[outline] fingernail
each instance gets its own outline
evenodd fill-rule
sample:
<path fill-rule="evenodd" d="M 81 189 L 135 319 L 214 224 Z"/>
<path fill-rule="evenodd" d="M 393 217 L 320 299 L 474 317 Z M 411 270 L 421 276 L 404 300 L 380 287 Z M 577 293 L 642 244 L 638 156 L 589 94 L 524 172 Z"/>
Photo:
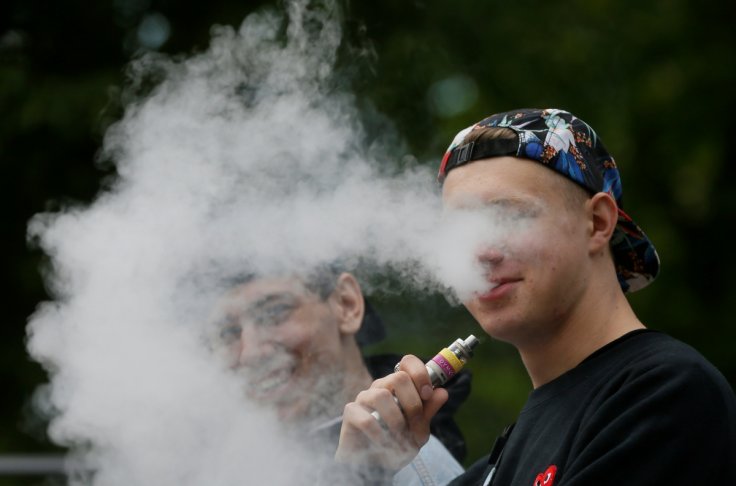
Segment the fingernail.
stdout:
<path fill-rule="evenodd" d="M 432 397 L 433 391 L 432 387 L 428 385 L 424 385 L 420 391 L 420 395 L 423 400 L 427 400 Z"/>

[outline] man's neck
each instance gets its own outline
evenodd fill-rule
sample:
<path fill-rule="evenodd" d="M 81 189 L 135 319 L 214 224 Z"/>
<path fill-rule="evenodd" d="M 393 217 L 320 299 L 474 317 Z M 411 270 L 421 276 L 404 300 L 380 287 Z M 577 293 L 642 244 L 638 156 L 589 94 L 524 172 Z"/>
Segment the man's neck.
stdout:
<path fill-rule="evenodd" d="M 357 360 L 348 360 L 344 363 L 345 369 L 341 370 L 341 385 L 339 390 L 327 397 L 321 403 L 323 406 L 316 417 L 312 417 L 306 425 L 307 429 L 311 434 L 329 428 L 342 420 L 342 414 L 345 404 L 355 400 L 356 397 L 360 392 L 369 388 L 373 380 L 367 368 L 361 359 Z"/>
<path fill-rule="evenodd" d="M 350 376 L 346 378 L 345 395 L 345 403 L 352 402 L 360 392 L 369 388 L 373 381 L 372 377 L 364 363 L 361 362 L 361 367 L 353 371 Z"/>
<path fill-rule="evenodd" d="M 645 328 L 634 313 L 623 293 L 615 289 L 602 295 L 593 293 L 588 295 L 598 295 L 595 299 L 583 299 L 568 317 L 551 330 L 543 339 L 531 341 L 517 347 L 535 389 L 553 380 L 576 366 L 595 351 L 633 330 Z"/>
<path fill-rule="evenodd" d="M 373 379 L 364 361 L 361 351 L 353 339 L 346 348 L 341 365 L 344 371 L 344 379 L 340 412 L 345 404 L 354 401 L 358 393 L 369 388 L 373 381 Z"/>

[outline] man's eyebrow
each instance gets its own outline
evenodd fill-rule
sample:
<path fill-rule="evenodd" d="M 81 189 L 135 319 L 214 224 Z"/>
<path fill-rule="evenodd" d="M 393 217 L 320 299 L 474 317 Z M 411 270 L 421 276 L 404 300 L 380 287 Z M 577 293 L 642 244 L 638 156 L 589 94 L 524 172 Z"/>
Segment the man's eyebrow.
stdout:
<path fill-rule="evenodd" d="M 532 199 L 520 197 L 513 197 L 487 198 L 481 197 L 465 201 L 461 208 L 461 209 L 472 210 L 477 210 L 487 208 L 493 208 L 502 209 L 506 208 L 513 209 L 520 209 L 526 211 L 536 211 L 543 208 L 538 201 Z"/>
<path fill-rule="evenodd" d="M 239 317 L 245 314 L 257 313 L 262 311 L 270 305 L 281 302 L 289 304 L 296 303 L 298 300 L 297 296 L 292 293 L 287 291 L 277 292 L 265 295 L 252 302 L 239 306 L 235 309 L 230 309 L 223 315 L 215 320 L 215 325 L 219 327 L 223 327 L 234 324 L 238 321 Z"/>
<path fill-rule="evenodd" d="M 531 208 L 535 208 L 540 207 L 538 203 L 529 199 L 523 198 L 519 198 L 508 197 L 504 198 L 500 198 L 482 201 L 481 204 L 484 206 L 499 206 L 503 207 L 505 206 L 514 207 Z"/>
<path fill-rule="evenodd" d="M 244 310 L 247 312 L 256 312 L 261 310 L 274 303 L 282 302 L 287 303 L 296 303 L 298 300 L 297 296 L 291 292 L 284 291 L 282 292 L 276 292 L 263 296 L 246 306 Z"/>

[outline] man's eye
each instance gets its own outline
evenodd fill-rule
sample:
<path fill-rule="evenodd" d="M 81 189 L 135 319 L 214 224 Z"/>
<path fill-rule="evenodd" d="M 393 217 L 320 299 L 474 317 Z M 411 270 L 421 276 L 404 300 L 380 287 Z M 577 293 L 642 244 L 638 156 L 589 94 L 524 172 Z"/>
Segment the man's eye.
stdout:
<path fill-rule="evenodd" d="M 230 344 L 240 339 L 242 334 L 242 330 L 241 326 L 237 325 L 234 325 L 223 328 L 220 332 L 220 338 L 224 343 Z"/>
<path fill-rule="evenodd" d="M 295 307 L 293 304 L 288 304 L 284 303 L 267 307 L 260 310 L 257 314 L 253 316 L 253 320 L 257 325 L 262 326 L 277 325 L 284 321 L 291 313 Z"/>

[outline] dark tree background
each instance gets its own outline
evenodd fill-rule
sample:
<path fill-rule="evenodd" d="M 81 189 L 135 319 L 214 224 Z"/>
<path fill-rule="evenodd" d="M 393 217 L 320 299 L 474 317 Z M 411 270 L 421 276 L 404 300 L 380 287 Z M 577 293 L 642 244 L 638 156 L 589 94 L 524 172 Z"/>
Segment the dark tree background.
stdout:
<path fill-rule="evenodd" d="M 457 0 L 450 2 L 376 0 L 352 1 L 345 5 L 345 41 L 363 48 L 359 57 L 341 56 L 340 67 L 346 72 L 354 71 L 353 89 L 366 104 L 387 115 L 407 142 L 407 152 L 421 161 L 437 161 L 456 131 L 493 112 L 527 106 L 567 108 L 593 125 L 616 158 L 623 175 L 627 208 L 656 244 L 663 262 L 658 282 L 630 299 L 644 322 L 694 345 L 736 385 L 736 328 L 733 324 L 736 263 L 728 229 L 736 224 L 736 198 L 730 185 L 734 178 L 731 126 L 736 109 L 736 31 L 733 27 L 735 4 L 726 0 L 610 1 Z M 143 51 L 156 50 L 170 54 L 189 54 L 207 47 L 212 24 L 239 25 L 248 13 L 275 3 L 263 1 L 176 2 L 168 0 L 40 1 L 0 3 L 0 155 L 2 167 L 4 217 L 2 247 L 5 300 L 0 359 L 0 454 L 54 450 L 29 408 L 32 392 L 46 377 L 42 369 L 27 357 L 24 340 L 26 319 L 46 296 L 40 269 L 44 257 L 26 244 L 26 223 L 33 214 L 91 200 L 115 168 L 95 160 L 106 127 L 122 114 L 121 90 L 126 62 Z M 513 350 L 499 343 L 485 343 L 483 354 L 473 361 L 474 393 L 460 414 L 472 459 L 485 452 L 505 423 L 512 421 L 531 385 Z M 379 299 L 378 306 L 394 325 L 385 348 L 430 355 L 448 341 L 478 330 L 462 309 L 450 309 L 439 296 L 409 296 Z M 444 336 L 428 336 L 416 322 L 428 317 L 444 322 Z"/>

